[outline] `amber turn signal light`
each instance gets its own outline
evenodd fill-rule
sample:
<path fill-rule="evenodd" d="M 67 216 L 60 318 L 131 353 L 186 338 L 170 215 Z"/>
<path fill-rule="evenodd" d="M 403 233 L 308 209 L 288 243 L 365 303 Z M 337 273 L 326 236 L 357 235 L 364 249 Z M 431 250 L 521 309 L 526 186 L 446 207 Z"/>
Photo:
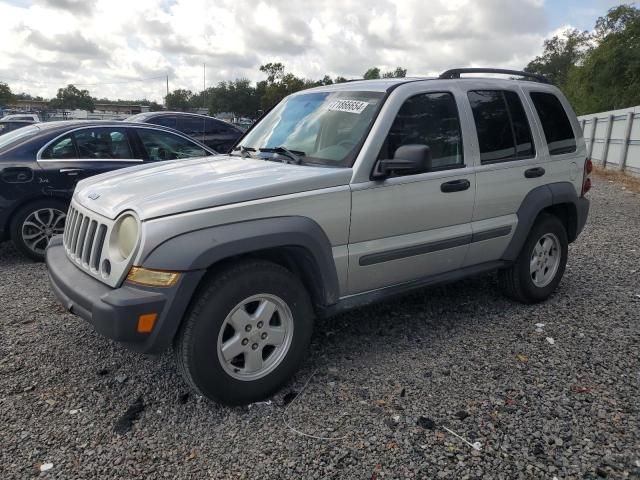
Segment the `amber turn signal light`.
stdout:
<path fill-rule="evenodd" d="M 143 314 L 138 317 L 138 321 L 137 328 L 138 333 L 150 333 L 153 329 L 158 316 L 155 312 L 150 314 Z"/>

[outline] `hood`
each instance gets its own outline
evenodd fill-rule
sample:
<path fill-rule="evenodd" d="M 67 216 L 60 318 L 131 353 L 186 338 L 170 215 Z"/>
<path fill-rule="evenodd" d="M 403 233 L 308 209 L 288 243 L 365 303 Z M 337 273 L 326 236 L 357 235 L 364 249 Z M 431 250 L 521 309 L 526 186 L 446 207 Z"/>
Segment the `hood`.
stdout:
<path fill-rule="evenodd" d="M 349 184 L 353 170 L 346 168 L 328 168 L 286 164 L 263 160 L 221 155 L 194 159 L 162 162 L 117 170 L 82 180 L 76 187 L 74 198 L 84 206 L 103 216 L 113 219 L 124 210 L 134 210 L 142 220 L 194 210 L 337 186 Z"/>

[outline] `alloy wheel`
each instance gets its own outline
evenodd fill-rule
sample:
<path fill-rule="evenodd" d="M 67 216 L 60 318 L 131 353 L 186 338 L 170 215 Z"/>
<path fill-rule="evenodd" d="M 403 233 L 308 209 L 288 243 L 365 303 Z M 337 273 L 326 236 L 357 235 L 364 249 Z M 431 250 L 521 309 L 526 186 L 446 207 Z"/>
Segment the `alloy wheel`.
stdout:
<path fill-rule="evenodd" d="M 21 236 L 24 243 L 31 251 L 39 255 L 43 255 L 52 237 L 63 233 L 66 219 L 66 212 L 54 208 L 45 208 L 36 210 L 29 214 L 22 224 L 21 231 Z"/>
<path fill-rule="evenodd" d="M 226 317 L 220 330 L 217 343 L 217 352 L 220 363 L 227 374 L 236 379 L 246 381 L 253 381 L 264 377 L 273 371 L 282 361 L 286 355 L 292 342 L 294 325 L 292 313 L 286 303 L 279 297 L 269 294 L 258 294 L 247 298 L 236 305 Z"/>

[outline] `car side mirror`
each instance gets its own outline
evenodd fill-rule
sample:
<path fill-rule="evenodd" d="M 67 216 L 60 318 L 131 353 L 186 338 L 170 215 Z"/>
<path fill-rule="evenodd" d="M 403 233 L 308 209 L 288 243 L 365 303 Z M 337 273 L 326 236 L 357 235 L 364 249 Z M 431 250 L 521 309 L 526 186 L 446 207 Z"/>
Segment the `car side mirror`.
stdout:
<path fill-rule="evenodd" d="M 386 178 L 393 174 L 398 174 L 402 175 L 423 173 L 431 170 L 432 166 L 432 161 L 430 149 L 427 145 L 419 144 L 409 144 L 401 146 L 396 150 L 392 159 L 383 159 L 379 160 L 372 176 L 375 179 L 381 179 Z"/>

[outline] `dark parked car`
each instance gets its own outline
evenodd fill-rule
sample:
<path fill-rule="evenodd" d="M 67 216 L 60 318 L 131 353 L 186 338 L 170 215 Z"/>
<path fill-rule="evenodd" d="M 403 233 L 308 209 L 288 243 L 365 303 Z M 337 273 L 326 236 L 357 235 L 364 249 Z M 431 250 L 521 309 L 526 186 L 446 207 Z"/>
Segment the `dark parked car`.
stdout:
<path fill-rule="evenodd" d="M 25 126 L 34 124 L 35 122 L 32 120 L 4 120 L 0 119 L 0 135 L 3 135 L 7 133 L 17 129 Z"/>
<path fill-rule="evenodd" d="M 129 117 L 125 121 L 134 122 L 141 122 L 164 126 L 176 129 L 192 137 L 220 153 L 227 153 L 243 133 L 240 129 L 228 123 L 209 116 L 178 112 L 146 112 Z"/>
<path fill-rule="evenodd" d="M 85 121 L 62 121 L 35 124 L 21 128 L 0 137 L 0 240 L 11 239 L 19 251 L 36 260 L 42 260 L 50 238 L 63 232 L 67 208 L 77 182 L 84 178 L 116 169 L 160 161 L 213 155 L 214 151 L 181 133 L 164 127 L 125 122 Z"/>

